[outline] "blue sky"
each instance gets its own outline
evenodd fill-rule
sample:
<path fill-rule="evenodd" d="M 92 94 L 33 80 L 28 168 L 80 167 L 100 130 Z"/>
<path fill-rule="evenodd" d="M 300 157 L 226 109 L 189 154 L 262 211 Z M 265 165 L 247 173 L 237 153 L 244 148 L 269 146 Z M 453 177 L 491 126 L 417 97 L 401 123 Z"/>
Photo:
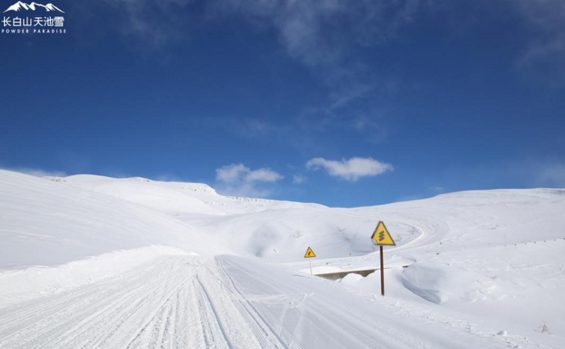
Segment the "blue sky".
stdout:
<path fill-rule="evenodd" d="M 333 206 L 362 206 L 433 196 L 442 193 L 471 189 L 565 187 L 565 4 L 560 0 L 436 1 L 240 0 L 107 0 L 91 3 L 52 0 L 65 14 L 66 34 L 0 34 L 0 168 L 37 174 L 65 174 L 90 173 L 120 177 L 137 176 L 155 179 L 205 182 L 223 193 L 322 203 Z M 16 1 L 1 0 L 2 11 Z"/>

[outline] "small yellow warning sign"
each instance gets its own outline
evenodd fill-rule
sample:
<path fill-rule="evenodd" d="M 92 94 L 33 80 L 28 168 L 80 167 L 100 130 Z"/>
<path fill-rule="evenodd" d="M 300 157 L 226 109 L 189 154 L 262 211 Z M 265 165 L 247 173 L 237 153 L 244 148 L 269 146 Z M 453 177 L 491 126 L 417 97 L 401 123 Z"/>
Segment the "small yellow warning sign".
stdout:
<path fill-rule="evenodd" d="M 396 245 L 386 227 L 382 221 L 379 221 L 379 222 L 371 238 L 374 245 L 385 246 L 387 245 L 392 246 L 396 246 Z"/>
<path fill-rule="evenodd" d="M 304 257 L 305 258 L 309 258 L 316 257 L 316 255 L 310 247 L 309 246 Z"/>

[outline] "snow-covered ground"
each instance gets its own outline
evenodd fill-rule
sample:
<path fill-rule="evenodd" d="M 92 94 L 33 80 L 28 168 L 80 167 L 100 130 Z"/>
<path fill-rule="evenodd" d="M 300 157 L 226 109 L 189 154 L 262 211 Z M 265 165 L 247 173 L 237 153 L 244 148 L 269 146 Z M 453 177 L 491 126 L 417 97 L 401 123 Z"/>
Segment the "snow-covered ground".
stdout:
<path fill-rule="evenodd" d="M 0 348 L 319 348 L 565 348 L 565 212 L 565 190 L 544 189 L 475 191 L 454 193 L 423 200 L 352 209 L 330 208 L 320 205 L 222 196 L 205 184 L 151 181 L 143 178 L 118 179 L 88 175 L 59 178 L 40 178 L 0 170 Z M 311 261 L 315 273 L 378 267 L 379 256 L 368 239 L 379 220 L 385 221 L 398 246 L 385 249 L 386 298 L 381 297 L 378 272 L 365 278 L 352 274 L 337 282 L 310 276 L 308 262 L 302 258 L 309 245 L 319 256 Z"/>

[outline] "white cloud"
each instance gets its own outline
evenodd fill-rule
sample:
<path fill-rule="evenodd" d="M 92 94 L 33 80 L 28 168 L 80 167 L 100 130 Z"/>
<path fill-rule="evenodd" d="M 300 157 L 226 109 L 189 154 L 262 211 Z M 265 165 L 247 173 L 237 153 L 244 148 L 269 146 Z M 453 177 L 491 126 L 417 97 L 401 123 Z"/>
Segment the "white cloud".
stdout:
<path fill-rule="evenodd" d="M 251 182 L 275 182 L 284 178 L 285 177 L 268 168 L 261 168 L 256 170 L 252 170 L 241 164 L 234 164 L 228 165 L 216 170 L 216 179 L 226 183 L 232 183 L 240 181 Z"/>
<path fill-rule="evenodd" d="M 356 181 L 362 177 L 376 176 L 388 171 L 393 171 L 393 166 L 389 164 L 378 161 L 371 158 L 363 158 L 355 157 L 348 160 L 342 159 L 341 161 L 329 160 L 322 158 L 314 158 L 307 162 L 306 166 L 308 169 L 317 170 L 323 167 L 331 176 L 340 177 L 349 181 Z"/>
<path fill-rule="evenodd" d="M 252 197 L 267 197 L 271 195 L 271 190 L 263 187 L 266 183 L 274 183 L 284 178 L 284 176 L 268 168 L 262 168 L 253 170 L 240 163 L 238 164 L 231 164 L 220 168 L 216 170 L 216 180 L 222 183 L 218 189 L 222 193 L 230 195 Z"/>
<path fill-rule="evenodd" d="M 244 173 L 248 172 L 250 170 L 242 164 L 231 164 L 233 165 L 228 165 L 216 170 L 216 179 L 220 181 L 228 183 L 233 182 L 240 180 Z"/>
<path fill-rule="evenodd" d="M 264 168 L 256 170 L 252 171 L 251 171 L 246 175 L 245 180 L 249 182 L 257 181 L 270 182 L 275 182 L 279 180 L 284 178 L 283 176 L 276 172 L 269 169 Z"/>
<path fill-rule="evenodd" d="M 307 177 L 300 174 L 293 176 L 293 184 L 301 184 L 305 182 L 307 178 Z"/>

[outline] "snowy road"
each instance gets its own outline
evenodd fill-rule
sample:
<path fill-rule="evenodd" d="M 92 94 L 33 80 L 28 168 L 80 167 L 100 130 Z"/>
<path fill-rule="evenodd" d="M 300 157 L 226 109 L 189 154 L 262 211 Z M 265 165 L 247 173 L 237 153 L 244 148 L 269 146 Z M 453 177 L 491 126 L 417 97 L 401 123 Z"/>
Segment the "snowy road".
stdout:
<path fill-rule="evenodd" d="M 226 348 L 448 348 L 507 347 L 508 343 L 468 331 L 468 324 L 444 326 L 449 320 L 435 318 L 435 324 L 427 320 L 416 326 L 403 324 L 403 317 L 393 303 L 379 299 L 369 300 L 352 296 L 338 284 L 304 275 L 295 274 L 251 260 L 228 256 L 212 257 L 166 256 L 115 277 L 54 295 L 0 308 L 0 348 Z"/>
<path fill-rule="evenodd" d="M 2 309 L 0 324 L 0 348 L 137 348 L 141 347 L 164 348 L 206 348 L 211 347 L 224 348 L 239 347 L 256 348 L 260 345 L 249 327 L 245 325 L 228 292 L 209 268 L 205 260 L 192 257 L 165 257 L 152 264 L 137 268 L 124 275 L 46 299 L 41 299 L 8 309 Z M 214 293 L 214 301 L 209 297 Z"/>

